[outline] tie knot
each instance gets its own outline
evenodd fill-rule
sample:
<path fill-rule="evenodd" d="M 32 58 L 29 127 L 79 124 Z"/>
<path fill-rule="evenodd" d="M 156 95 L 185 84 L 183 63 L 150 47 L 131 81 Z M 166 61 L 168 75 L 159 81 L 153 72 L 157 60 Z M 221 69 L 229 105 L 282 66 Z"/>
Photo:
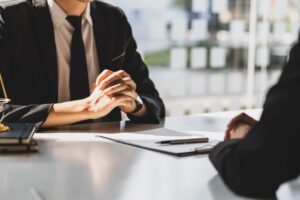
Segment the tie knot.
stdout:
<path fill-rule="evenodd" d="M 77 29 L 81 28 L 81 24 L 82 18 L 81 16 L 67 16 L 67 18 L 66 18 L 72 26 L 76 29 Z"/>

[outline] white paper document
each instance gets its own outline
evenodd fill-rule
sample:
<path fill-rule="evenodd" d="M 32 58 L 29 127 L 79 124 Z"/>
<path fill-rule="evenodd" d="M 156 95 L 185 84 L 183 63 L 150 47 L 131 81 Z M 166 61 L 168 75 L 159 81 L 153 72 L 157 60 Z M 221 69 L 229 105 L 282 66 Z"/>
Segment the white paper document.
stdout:
<path fill-rule="evenodd" d="M 202 143 L 180 144 L 173 145 L 165 144 L 159 144 L 158 142 L 167 140 L 182 139 L 187 139 L 207 137 L 210 134 L 207 132 L 201 132 L 206 135 L 198 134 L 190 134 L 162 128 L 158 128 L 160 129 L 155 129 L 151 130 L 135 132 L 133 133 L 129 132 L 109 134 L 98 134 L 98 137 L 100 137 L 108 139 L 125 144 L 155 151 L 169 154 L 179 156 L 185 156 L 199 154 L 204 153 L 208 153 L 214 146 L 220 142 L 219 140 L 209 139 L 209 142 Z"/>

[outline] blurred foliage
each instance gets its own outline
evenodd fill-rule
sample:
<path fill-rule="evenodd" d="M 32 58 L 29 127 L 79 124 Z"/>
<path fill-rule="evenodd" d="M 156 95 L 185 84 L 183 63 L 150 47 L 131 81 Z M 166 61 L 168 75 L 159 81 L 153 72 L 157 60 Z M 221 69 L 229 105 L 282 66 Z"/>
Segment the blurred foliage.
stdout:
<path fill-rule="evenodd" d="M 148 53 L 145 56 L 145 63 L 150 67 L 170 67 L 170 53 L 171 49 L 165 49 L 163 50 L 159 50 L 154 52 Z M 230 68 L 242 69 L 242 68 L 246 67 L 247 63 L 247 49 L 241 48 L 228 48 L 227 57 L 227 65 Z M 184 46 L 187 50 L 188 55 L 187 59 L 187 63 L 186 63 L 188 68 L 191 68 L 191 52 L 192 48 L 197 47 L 203 47 L 207 49 L 208 50 L 207 59 L 207 64 L 206 68 L 208 69 L 215 70 L 219 70 L 211 68 L 210 63 L 210 50 L 211 48 L 219 46 L 215 41 L 211 40 L 207 40 L 207 41 L 199 43 L 194 45 L 188 46 Z M 181 47 L 183 46 L 179 46 L 177 47 Z"/>
<path fill-rule="evenodd" d="M 186 3 L 187 0 L 173 0 L 173 3 L 178 6 L 183 7 L 185 7 Z"/>
<path fill-rule="evenodd" d="M 170 54 L 170 49 L 163 49 L 165 50 L 161 50 L 145 54 L 145 61 L 147 65 L 152 66 L 168 67 L 169 66 Z"/>
<path fill-rule="evenodd" d="M 190 10 L 192 2 L 192 0 L 173 0 L 173 4 L 177 6 L 181 7 L 186 10 L 188 10 L 186 11 Z"/>

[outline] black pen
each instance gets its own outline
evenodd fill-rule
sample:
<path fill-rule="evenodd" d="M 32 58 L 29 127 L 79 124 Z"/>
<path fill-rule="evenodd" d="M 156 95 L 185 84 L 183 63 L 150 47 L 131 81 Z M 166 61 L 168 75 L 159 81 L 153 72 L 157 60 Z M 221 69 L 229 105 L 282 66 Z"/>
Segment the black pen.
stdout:
<path fill-rule="evenodd" d="M 181 139 L 167 140 L 155 142 L 158 144 L 168 144 L 172 145 L 181 144 L 199 143 L 205 143 L 209 141 L 209 138 L 205 137 L 201 137 L 203 138 L 197 138 Z"/>

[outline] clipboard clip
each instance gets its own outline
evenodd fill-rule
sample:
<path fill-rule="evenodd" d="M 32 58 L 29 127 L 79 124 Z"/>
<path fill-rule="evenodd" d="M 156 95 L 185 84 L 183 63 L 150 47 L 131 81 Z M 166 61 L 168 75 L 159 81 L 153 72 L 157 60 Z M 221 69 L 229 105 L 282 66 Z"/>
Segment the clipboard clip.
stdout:
<path fill-rule="evenodd" d="M 206 144 L 200 147 L 194 148 L 194 151 L 199 154 L 206 154 L 210 152 L 216 145 L 217 144 Z"/>

